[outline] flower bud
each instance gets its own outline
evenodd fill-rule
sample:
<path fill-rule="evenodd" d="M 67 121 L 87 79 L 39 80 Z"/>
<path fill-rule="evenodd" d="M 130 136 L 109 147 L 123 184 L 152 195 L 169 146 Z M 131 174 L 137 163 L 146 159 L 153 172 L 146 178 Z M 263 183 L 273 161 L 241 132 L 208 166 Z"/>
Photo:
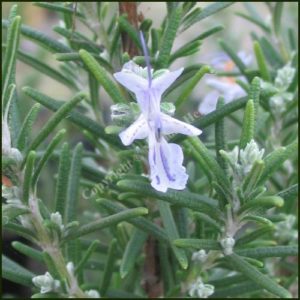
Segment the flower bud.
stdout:
<path fill-rule="evenodd" d="M 189 286 L 189 296 L 193 297 L 206 298 L 207 298 L 214 293 L 214 286 L 209 284 L 204 284 L 201 278 L 202 277 L 198 277 L 196 281 Z"/>
<path fill-rule="evenodd" d="M 56 213 L 51 213 L 50 220 L 54 223 L 58 225 L 58 226 L 61 230 L 61 232 L 64 228 L 64 225 L 62 223 L 62 217 L 60 213 L 58 212 L 54 212 Z"/>
<path fill-rule="evenodd" d="M 97 290 L 91 289 L 92 290 L 85 291 L 85 294 L 90 298 L 99 298 L 101 297 L 99 292 Z"/>
<path fill-rule="evenodd" d="M 206 259 L 208 255 L 205 251 L 206 250 L 202 249 L 197 252 L 194 252 L 192 255 L 192 259 L 193 261 L 197 261 L 204 262 Z"/>
<path fill-rule="evenodd" d="M 53 279 L 53 278 L 49 272 L 47 272 L 43 275 L 36 276 L 32 278 L 32 283 L 33 281 L 34 285 L 40 288 L 40 292 L 43 294 L 52 291 L 56 291 L 60 286 L 60 282 L 57 280 Z"/>
<path fill-rule="evenodd" d="M 263 155 L 265 150 L 263 149 L 259 150 L 258 146 L 254 140 L 252 139 L 246 146 L 244 150 L 243 148 L 240 152 L 240 158 L 242 167 L 244 174 L 245 174 L 249 173 L 251 169 L 254 162 L 258 160 L 262 159 Z"/>
<path fill-rule="evenodd" d="M 290 64 L 287 64 L 287 65 L 277 71 L 277 75 L 275 79 L 275 86 L 281 91 L 286 91 L 290 85 L 295 75 L 296 70 L 294 69 L 296 68 L 291 67 Z"/>
<path fill-rule="evenodd" d="M 225 255 L 231 255 L 233 252 L 233 248 L 235 244 L 235 239 L 229 236 L 226 237 L 220 241 L 220 243 L 223 249 Z"/>

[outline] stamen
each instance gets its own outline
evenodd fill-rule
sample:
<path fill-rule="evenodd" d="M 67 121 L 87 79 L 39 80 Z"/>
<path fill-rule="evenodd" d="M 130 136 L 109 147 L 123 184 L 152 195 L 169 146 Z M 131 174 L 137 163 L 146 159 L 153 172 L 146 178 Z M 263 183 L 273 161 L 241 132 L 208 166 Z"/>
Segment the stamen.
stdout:
<path fill-rule="evenodd" d="M 139 31 L 141 43 L 145 59 L 147 70 L 148 75 L 148 79 L 149 89 L 151 86 L 152 80 L 151 71 L 150 58 L 146 43 L 142 31 Z"/>

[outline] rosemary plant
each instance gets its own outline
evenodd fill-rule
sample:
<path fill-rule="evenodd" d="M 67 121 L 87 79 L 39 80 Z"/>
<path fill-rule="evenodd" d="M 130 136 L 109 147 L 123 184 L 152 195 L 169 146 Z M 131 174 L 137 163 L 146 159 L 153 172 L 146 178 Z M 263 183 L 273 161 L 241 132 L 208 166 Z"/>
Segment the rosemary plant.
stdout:
<path fill-rule="evenodd" d="M 32 298 L 134 298 L 179 297 L 220 298 L 233 297 L 268 298 L 273 297 L 286 298 L 297 297 L 297 206 L 298 186 L 297 182 L 298 56 L 296 25 L 287 29 L 284 16 L 289 6 L 298 4 L 287 2 L 271 2 L 259 3 L 269 12 L 270 22 L 257 9 L 257 3 L 245 3 L 245 12 L 233 12 L 235 2 L 217 2 L 204 5 L 194 2 L 167 2 L 165 15 L 159 27 L 154 27 L 152 21 L 136 2 L 33 2 L 34 6 L 55 15 L 59 21 L 53 28 L 56 36 L 23 24 L 17 5 L 11 5 L 9 15 L 2 19 L 3 36 L 2 101 L 2 223 L 4 239 L 9 234 L 13 236 L 12 248 L 40 267 L 36 268 L 19 264 L 7 253 L 2 254 L 2 277 L 7 280 L 29 288 Z M 206 29 L 202 20 L 224 14 L 254 24 L 251 46 L 244 55 L 225 37 L 226 27 L 217 24 Z M 49 89 L 45 94 L 32 79 L 23 87 L 16 68 L 21 61 L 39 74 L 57 82 L 56 96 L 62 87 L 73 95 L 68 99 L 56 99 Z M 195 54 L 204 53 L 206 44 L 209 40 L 223 51 L 222 56 L 199 63 L 192 63 Z M 201 28 L 200 34 L 176 50 L 173 43 L 190 28 Z M 206 80 L 211 89 L 203 99 L 193 92 L 196 86 Z M 40 54 L 25 50 L 24 41 L 33 43 Z M 189 58 L 183 66 L 181 58 Z M 5 293 L 2 298 L 16 296 Z M 199 105 L 199 111 L 192 106 Z"/>

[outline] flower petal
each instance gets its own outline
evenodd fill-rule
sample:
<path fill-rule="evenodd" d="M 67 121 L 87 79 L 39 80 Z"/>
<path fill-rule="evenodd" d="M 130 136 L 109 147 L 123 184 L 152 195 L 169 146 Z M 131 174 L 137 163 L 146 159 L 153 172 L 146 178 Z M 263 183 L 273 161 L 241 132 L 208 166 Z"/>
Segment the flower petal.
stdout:
<path fill-rule="evenodd" d="M 220 96 L 219 92 L 215 91 L 212 91 L 206 95 L 200 104 L 198 109 L 201 114 L 205 115 L 215 110 L 218 98 Z"/>
<path fill-rule="evenodd" d="M 136 121 L 132 124 L 126 129 L 119 134 L 119 136 L 121 139 L 123 144 L 126 146 L 130 145 L 135 139 L 143 139 L 147 137 L 148 135 L 148 126 L 146 120 L 142 114 L 141 114 Z"/>
<path fill-rule="evenodd" d="M 152 187 L 161 192 L 166 192 L 169 187 L 174 189 L 181 190 L 185 188 L 188 177 L 182 164 L 183 160 L 183 153 L 181 147 L 176 144 L 168 144 L 163 137 L 159 143 L 153 138 L 149 138 L 149 161 L 151 172 L 151 183 Z"/>
<path fill-rule="evenodd" d="M 190 136 L 196 136 L 201 134 L 202 132 L 201 130 L 191 125 L 171 117 L 161 112 L 160 117 L 161 115 L 162 125 L 162 133 L 167 135 L 168 134 L 178 133 Z"/>
<path fill-rule="evenodd" d="M 229 83 L 225 82 L 222 82 L 220 79 L 210 78 L 208 79 L 207 79 L 205 83 L 211 87 L 216 89 L 220 92 L 223 93 L 227 93 L 231 88 L 232 90 L 233 85 L 238 85 L 236 84 Z"/>
<path fill-rule="evenodd" d="M 171 85 L 181 74 L 183 72 L 184 68 L 181 68 L 173 72 L 170 72 L 168 71 L 164 73 L 160 76 L 156 78 L 152 81 L 152 88 L 156 90 L 156 91 L 160 98 L 161 96 Z"/>
<path fill-rule="evenodd" d="M 117 81 L 130 91 L 136 94 L 142 92 L 144 92 L 148 87 L 148 81 L 144 78 L 135 74 L 135 73 L 129 70 L 125 69 L 120 72 L 114 73 L 113 75 Z"/>

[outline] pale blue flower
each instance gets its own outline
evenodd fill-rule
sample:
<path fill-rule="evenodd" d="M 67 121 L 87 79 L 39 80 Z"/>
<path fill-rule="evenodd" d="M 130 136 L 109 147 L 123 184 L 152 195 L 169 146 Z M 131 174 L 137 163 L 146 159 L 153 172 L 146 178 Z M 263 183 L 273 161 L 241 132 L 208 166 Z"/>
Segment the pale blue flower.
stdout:
<path fill-rule="evenodd" d="M 149 152 L 148 160 L 149 159 L 151 183 L 152 187 L 159 191 L 165 192 L 170 188 L 181 190 L 185 188 L 188 177 L 185 168 L 182 164 L 183 162 L 183 152 L 179 145 L 172 143 L 168 143 L 164 136 L 169 134 L 180 133 L 185 135 L 194 136 L 200 135 L 202 131 L 191 125 L 173 118 L 170 116 L 161 112 L 160 104 L 162 95 L 171 84 L 181 75 L 183 68 L 173 72 L 165 70 L 158 77 L 150 67 L 142 68 L 132 61 L 124 65 L 121 71 L 114 74 L 115 79 L 135 95 L 138 103 L 140 107 L 141 113 L 135 122 L 119 134 L 124 145 L 130 145 L 134 140 L 148 138 Z"/>
<path fill-rule="evenodd" d="M 205 115 L 215 110 L 218 99 L 221 95 L 223 97 L 226 104 L 238 98 L 246 96 L 245 90 L 241 88 L 241 86 L 237 84 L 235 79 L 232 77 L 216 77 L 212 75 L 210 76 L 208 75 L 205 83 L 214 90 L 206 94 L 206 95 L 200 104 L 198 109 L 201 114 Z M 211 65 L 218 71 L 236 71 L 234 63 L 229 56 L 224 53 L 220 53 L 211 61 Z M 252 60 L 252 55 L 247 55 L 244 51 L 239 51 L 238 55 L 242 62 L 248 67 Z M 239 79 L 245 82 L 246 81 L 244 77 L 240 75 Z"/>

